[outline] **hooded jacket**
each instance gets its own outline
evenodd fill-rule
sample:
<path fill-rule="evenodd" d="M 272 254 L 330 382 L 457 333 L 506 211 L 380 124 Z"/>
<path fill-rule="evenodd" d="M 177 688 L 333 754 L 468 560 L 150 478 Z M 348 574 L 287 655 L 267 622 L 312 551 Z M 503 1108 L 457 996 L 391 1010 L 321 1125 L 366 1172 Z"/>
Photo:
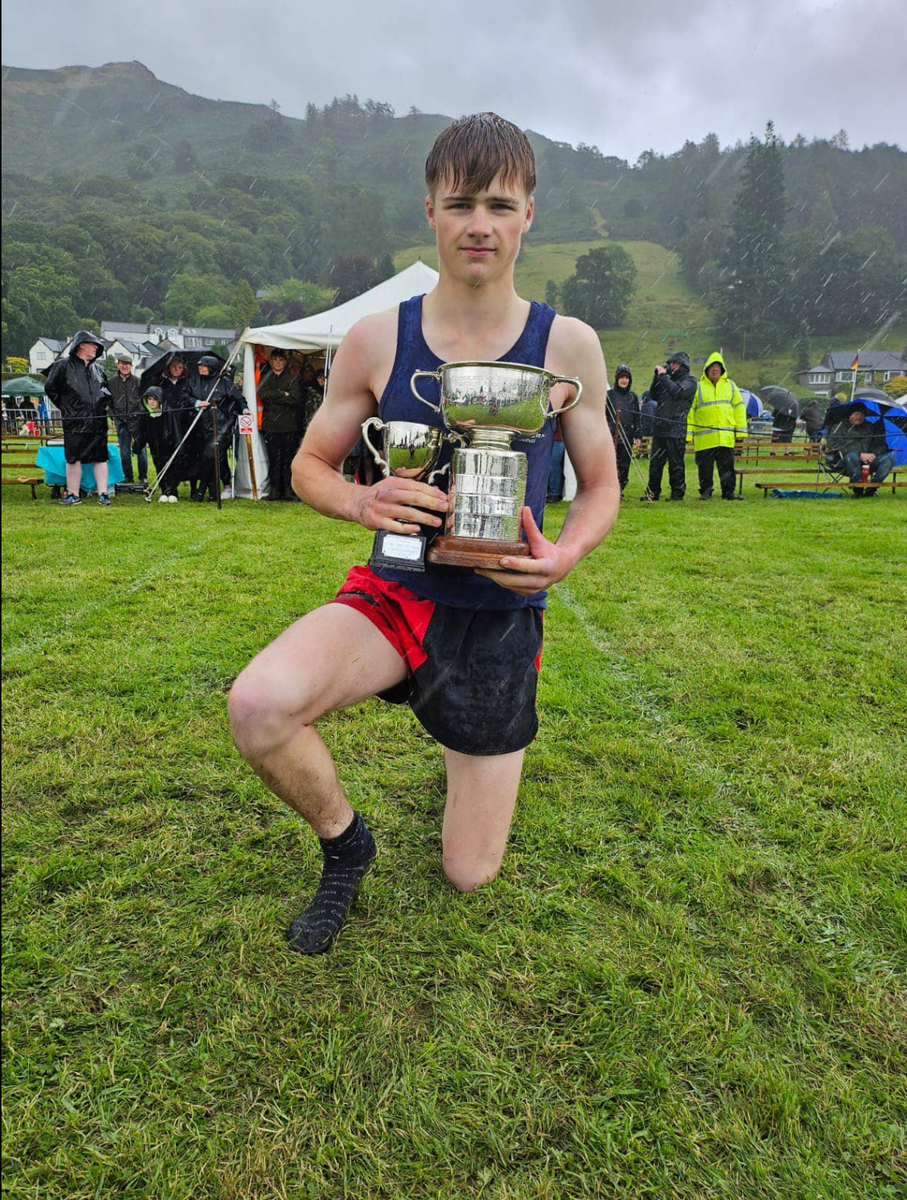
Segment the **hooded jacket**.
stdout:
<path fill-rule="evenodd" d="M 618 414 L 621 442 L 626 438 L 631 442 L 639 436 L 640 409 L 639 400 L 632 388 L 632 373 L 627 365 L 621 363 L 616 370 L 615 382 L 623 375 L 629 376 L 629 384 L 625 389 L 616 385 L 608 391 L 606 402 L 606 418 L 610 432 L 614 438 L 618 427 Z"/>
<path fill-rule="evenodd" d="M 805 426 L 808 440 L 817 441 L 825 423 L 825 411 L 818 400 L 812 400 L 801 409 L 800 416 Z"/>
<path fill-rule="evenodd" d="M 716 351 L 708 358 L 698 384 L 688 420 L 688 434 L 692 437 L 695 451 L 700 451 L 717 447 L 734 447 L 736 439 L 747 436 L 746 406 L 739 388 L 728 376 L 725 363 L 721 355 Z M 707 374 L 708 368 L 717 362 L 722 369 L 717 383 L 712 383 Z"/>
<path fill-rule="evenodd" d="M 199 374 L 191 382 L 186 397 L 186 402 L 200 409 L 203 400 L 208 400 L 211 406 L 217 406 L 218 428 L 218 443 L 227 445 L 231 442 L 234 425 L 239 415 L 246 411 L 246 402 L 244 397 L 230 380 L 222 376 L 211 375 L 203 376 Z M 196 427 L 196 431 L 204 431 L 201 436 L 210 442 L 213 422 L 211 407 L 204 409 L 201 419 Z"/>
<path fill-rule="evenodd" d="M 653 421 L 653 438 L 686 438 L 687 428 L 687 416 L 696 392 L 696 382 L 689 370 L 689 358 L 686 352 L 679 351 L 670 357 L 676 364 L 675 369 L 669 373 L 655 373 L 649 390 L 651 398 L 655 400 L 657 405 Z"/>
<path fill-rule="evenodd" d="M 60 410 L 70 432 L 77 433 L 96 433 L 101 419 L 106 423 L 108 405 L 111 397 L 103 370 L 98 360 L 105 352 L 104 343 L 88 331 L 79 331 L 72 340 L 70 352 L 55 361 L 47 371 L 45 393 Z M 76 350 L 79 345 L 86 342 L 96 346 L 95 360 L 87 363 L 77 356 Z"/>

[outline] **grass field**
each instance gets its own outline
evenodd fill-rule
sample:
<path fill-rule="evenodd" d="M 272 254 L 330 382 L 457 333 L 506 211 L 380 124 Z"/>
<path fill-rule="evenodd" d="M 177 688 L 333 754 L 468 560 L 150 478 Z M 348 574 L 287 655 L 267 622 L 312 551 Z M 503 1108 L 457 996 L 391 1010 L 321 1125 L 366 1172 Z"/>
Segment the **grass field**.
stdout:
<path fill-rule="evenodd" d="M 373 702 L 324 723 L 350 797 L 375 829 L 381 855 L 332 954 L 316 960 L 288 954 L 281 936 L 315 882 L 316 847 L 299 820 L 270 797 L 230 747 L 225 693 L 247 659 L 298 615 L 331 597 L 348 565 L 367 556 L 370 535 L 288 505 L 158 506 L 130 497 L 68 511 L 12 487 L 4 495 L 4 1196 L 32 1200 L 422 1200 L 864 1200 L 907 1195 L 907 968 L 904 500 L 764 502 L 623 506 L 612 536 L 551 595 L 540 689 L 541 734 L 529 754 L 510 847 L 499 880 L 468 897 L 445 886 L 438 859 L 444 783 L 440 753 L 405 710 Z M 563 504 L 548 510 L 549 534 L 563 520 Z"/>

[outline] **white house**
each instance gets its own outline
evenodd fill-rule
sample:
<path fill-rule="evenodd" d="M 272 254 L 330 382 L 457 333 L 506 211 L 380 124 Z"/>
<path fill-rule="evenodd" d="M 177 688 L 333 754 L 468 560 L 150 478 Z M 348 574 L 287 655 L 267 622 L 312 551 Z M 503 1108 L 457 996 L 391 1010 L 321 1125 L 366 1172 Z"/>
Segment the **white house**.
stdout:
<path fill-rule="evenodd" d="M 796 378 L 800 385 L 830 395 L 834 394 L 840 384 L 852 384 L 856 373 L 856 384 L 871 385 L 875 376 L 877 382 L 886 382 L 895 376 L 907 374 L 907 358 L 890 351 L 860 351 L 857 372 L 852 367 L 858 351 L 848 351 L 833 351 L 826 354 L 821 363 L 797 374 Z"/>
<path fill-rule="evenodd" d="M 102 320 L 99 337 L 105 346 L 105 357 L 127 352 L 133 358 L 135 371 L 139 372 L 152 360 L 166 350 L 175 349 L 193 350 L 210 348 L 218 344 L 232 345 L 238 335 L 236 329 L 218 329 L 203 327 L 185 327 L 181 322 L 172 325 L 163 323 L 141 324 Z M 29 350 L 29 371 L 33 374 L 45 369 L 69 348 L 69 337 L 63 340 L 41 336 Z"/>
<path fill-rule="evenodd" d="M 67 343 L 56 339 L 40 337 L 29 350 L 29 372 L 35 374 L 48 367 L 62 352 Z"/>
<path fill-rule="evenodd" d="M 231 344 L 237 338 L 237 331 L 233 329 L 218 329 L 203 327 L 187 327 L 182 322 L 172 323 L 159 322 L 142 325 L 110 321 L 102 321 L 100 335 L 103 340 L 119 338 L 138 343 L 149 339 L 158 344 L 165 340 L 170 343 L 170 348 L 185 349 L 206 349 L 220 343 Z"/>

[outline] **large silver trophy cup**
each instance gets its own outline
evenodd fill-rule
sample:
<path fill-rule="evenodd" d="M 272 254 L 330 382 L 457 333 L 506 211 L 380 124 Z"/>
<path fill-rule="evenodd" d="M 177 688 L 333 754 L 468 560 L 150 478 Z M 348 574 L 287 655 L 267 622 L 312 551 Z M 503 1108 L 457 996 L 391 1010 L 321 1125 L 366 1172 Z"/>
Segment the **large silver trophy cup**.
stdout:
<path fill-rule="evenodd" d="M 528 555 L 528 545 L 520 539 L 521 511 L 525 501 L 528 465 L 525 453 L 510 448 L 513 437 L 538 438 L 547 420 L 578 405 L 583 389 L 578 378 L 555 375 L 535 366 L 497 362 L 456 362 L 442 365 L 437 371 L 416 371 L 411 378 L 411 391 L 423 403 L 441 416 L 448 431 L 466 441 L 467 445 L 454 451 L 449 494 L 450 504 L 443 534 L 434 540 L 428 552 L 428 561 L 460 566 L 495 567 L 502 555 Z M 576 389 L 576 397 L 558 411 L 550 410 L 550 391 L 558 383 L 567 383 Z M 440 407 L 420 396 L 416 384 L 423 377 L 440 381 Z"/>
<path fill-rule="evenodd" d="M 385 477 L 395 476 L 432 484 L 446 473 L 450 463 L 439 469 L 438 464 L 444 444 L 460 439 L 436 427 L 408 421 L 383 421 L 373 415 L 362 424 L 363 441 Z M 370 565 L 413 571 L 424 571 L 427 537 L 421 534 L 395 534 L 385 530 L 376 532 Z"/>

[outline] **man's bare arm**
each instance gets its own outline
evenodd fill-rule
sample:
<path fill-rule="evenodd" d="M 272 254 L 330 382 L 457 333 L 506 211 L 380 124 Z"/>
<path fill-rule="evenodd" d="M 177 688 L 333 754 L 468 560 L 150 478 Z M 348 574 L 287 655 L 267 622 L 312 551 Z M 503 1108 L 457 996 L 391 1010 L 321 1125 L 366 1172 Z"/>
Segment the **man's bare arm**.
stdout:
<path fill-rule="evenodd" d="M 579 405 L 561 417 L 563 439 L 577 478 L 577 492 L 556 543 L 549 541 L 539 530 L 528 507 L 523 509 L 523 526 L 530 549 L 529 557 L 502 557 L 502 570 L 479 572 L 502 585 L 526 596 L 547 588 L 565 577 L 579 561 L 599 544 L 613 525 L 619 508 L 620 492 L 613 444 L 605 417 L 607 374 L 598 337 L 591 328 L 575 320 L 558 318 L 557 358 L 565 373 L 579 376 L 585 391 Z"/>
<path fill-rule="evenodd" d="M 441 490 L 413 480 L 391 477 L 367 487 L 343 479 L 342 464 L 361 434 L 362 423 L 377 410 L 376 392 L 382 385 L 380 381 L 396 332 L 396 313 L 382 313 L 359 321 L 344 339 L 336 354 L 325 400 L 312 421 L 293 463 L 293 487 L 300 498 L 318 511 L 333 518 L 357 522 L 370 530 L 387 529 L 400 533 L 417 533 L 422 525 L 439 526 L 443 519 L 434 514 L 446 511 L 447 499 Z"/>

